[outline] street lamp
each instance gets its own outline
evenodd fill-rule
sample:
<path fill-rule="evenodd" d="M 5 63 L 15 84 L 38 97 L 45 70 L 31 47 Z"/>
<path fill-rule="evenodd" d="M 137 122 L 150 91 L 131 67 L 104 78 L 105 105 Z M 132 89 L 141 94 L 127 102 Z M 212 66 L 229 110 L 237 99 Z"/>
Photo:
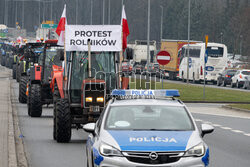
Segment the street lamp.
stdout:
<path fill-rule="evenodd" d="M 92 21 L 93 9 L 93 0 L 90 0 L 90 4 L 91 2 L 90 7 L 90 25 L 92 25 Z"/>
<path fill-rule="evenodd" d="M 161 7 L 161 25 L 160 38 L 162 42 L 163 27 L 163 6 L 159 6 Z"/>
<path fill-rule="evenodd" d="M 189 52 L 190 38 L 190 5 L 191 1 L 190 3 L 191 0 L 189 0 L 188 5 L 188 42 L 187 57 L 187 85 L 189 82 L 189 56 L 190 58 Z M 205 77 L 204 80 L 205 82 Z"/>
<path fill-rule="evenodd" d="M 149 80 L 149 76 L 148 72 L 149 66 L 149 61 L 150 55 L 149 57 L 150 53 L 149 47 L 150 37 L 150 6 L 151 8 L 150 4 L 150 0 L 148 0 L 148 18 L 147 33 L 147 71 L 146 69 L 147 83 Z M 146 84 L 147 90 L 149 87 L 147 85 L 149 84 Z"/>
<path fill-rule="evenodd" d="M 103 0 L 103 24 L 104 26 L 105 18 L 105 0 Z"/>
<path fill-rule="evenodd" d="M 223 41 L 223 32 L 220 33 L 221 41 L 221 45 Z"/>
<path fill-rule="evenodd" d="M 243 37 L 244 36 L 240 35 L 240 54 L 242 57 L 242 41 Z"/>

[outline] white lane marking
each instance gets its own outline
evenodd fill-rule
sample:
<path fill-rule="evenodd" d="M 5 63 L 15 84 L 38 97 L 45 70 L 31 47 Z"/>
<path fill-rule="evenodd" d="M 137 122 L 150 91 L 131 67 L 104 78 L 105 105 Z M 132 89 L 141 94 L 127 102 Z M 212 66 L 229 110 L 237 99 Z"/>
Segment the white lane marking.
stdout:
<path fill-rule="evenodd" d="M 203 121 L 199 119 L 195 119 L 196 120 L 194 121 L 201 122 Z"/>
<path fill-rule="evenodd" d="M 228 127 L 222 127 L 224 126 L 220 127 L 221 128 L 227 130 L 232 130 L 232 128 Z"/>
<path fill-rule="evenodd" d="M 232 130 L 234 129 L 230 130 L 236 133 L 245 133 L 243 131 L 239 130 Z"/>
<path fill-rule="evenodd" d="M 221 127 L 222 125 L 217 124 L 213 124 L 214 127 Z"/>
<path fill-rule="evenodd" d="M 249 136 L 250 138 L 250 133 L 246 133 L 243 131 L 239 130 L 235 130 L 229 127 L 226 127 L 218 124 L 214 124 L 210 122 L 199 119 L 195 119 L 195 121 L 202 122 L 207 124 L 211 124 L 212 126 L 222 128 L 220 129 L 228 130 L 235 133 L 241 133 L 246 136 Z"/>

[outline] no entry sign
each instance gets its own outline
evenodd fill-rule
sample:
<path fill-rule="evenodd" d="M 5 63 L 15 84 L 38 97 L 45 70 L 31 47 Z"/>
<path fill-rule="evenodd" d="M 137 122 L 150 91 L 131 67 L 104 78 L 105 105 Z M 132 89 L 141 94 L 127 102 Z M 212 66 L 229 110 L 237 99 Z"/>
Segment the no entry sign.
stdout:
<path fill-rule="evenodd" d="M 157 55 L 156 60 L 157 58 L 157 62 L 161 65 L 165 65 L 169 63 L 171 59 L 171 57 L 169 53 L 170 52 L 164 51 L 160 51 Z"/>

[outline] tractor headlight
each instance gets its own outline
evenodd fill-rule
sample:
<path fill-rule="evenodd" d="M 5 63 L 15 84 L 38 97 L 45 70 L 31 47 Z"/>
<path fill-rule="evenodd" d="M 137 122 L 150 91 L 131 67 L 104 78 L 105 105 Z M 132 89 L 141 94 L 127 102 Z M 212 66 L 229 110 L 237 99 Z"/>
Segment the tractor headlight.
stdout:
<path fill-rule="evenodd" d="M 91 97 L 86 97 L 85 100 L 87 102 L 92 102 L 93 100 L 93 98 Z"/>
<path fill-rule="evenodd" d="M 104 98 L 102 97 L 97 97 L 96 100 L 98 102 L 104 102 Z"/>
<path fill-rule="evenodd" d="M 121 152 L 117 149 L 111 146 L 104 143 L 101 143 L 100 148 L 100 153 L 105 156 L 122 156 Z"/>
<path fill-rule="evenodd" d="M 205 151 L 205 147 L 203 143 L 201 143 L 193 147 L 186 151 L 187 152 L 183 155 L 186 156 L 190 156 L 199 157 L 204 155 Z"/>

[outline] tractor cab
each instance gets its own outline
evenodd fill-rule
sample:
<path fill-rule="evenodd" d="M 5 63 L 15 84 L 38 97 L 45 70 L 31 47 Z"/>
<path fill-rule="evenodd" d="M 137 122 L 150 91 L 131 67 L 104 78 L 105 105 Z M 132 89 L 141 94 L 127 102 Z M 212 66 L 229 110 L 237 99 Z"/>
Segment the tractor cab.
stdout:
<path fill-rule="evenodd" d="M 69 91 L 70 96 L 69 98 L 72 103 L 76 103 L 81 104 L 82 109 L 87 106 L 91 106 L 91 102 L 86 102 L 87 95 L 83 92 L 89 91 L 87 92 L 93 91 L 102 91 L 103 93 L 102 95 L 98 95 L 104 98 L 104 96 L 110 94 L 111 91 L 116 88 L 117 83 L 116 80 L 116 71 L 117 73 L 115 61 L 116 52 L 91 52 L 91 67 L 89 68 L 88 52 L 73 52 L 71 56 L 72 63 L 70 71 L 70 82 L 69 87 L 70 93 Z M 92 99 L 92 103 L 96 103 L 96 99 Z M 93 92 L 93 94 L 97 94 L 95 93 Z"/>

